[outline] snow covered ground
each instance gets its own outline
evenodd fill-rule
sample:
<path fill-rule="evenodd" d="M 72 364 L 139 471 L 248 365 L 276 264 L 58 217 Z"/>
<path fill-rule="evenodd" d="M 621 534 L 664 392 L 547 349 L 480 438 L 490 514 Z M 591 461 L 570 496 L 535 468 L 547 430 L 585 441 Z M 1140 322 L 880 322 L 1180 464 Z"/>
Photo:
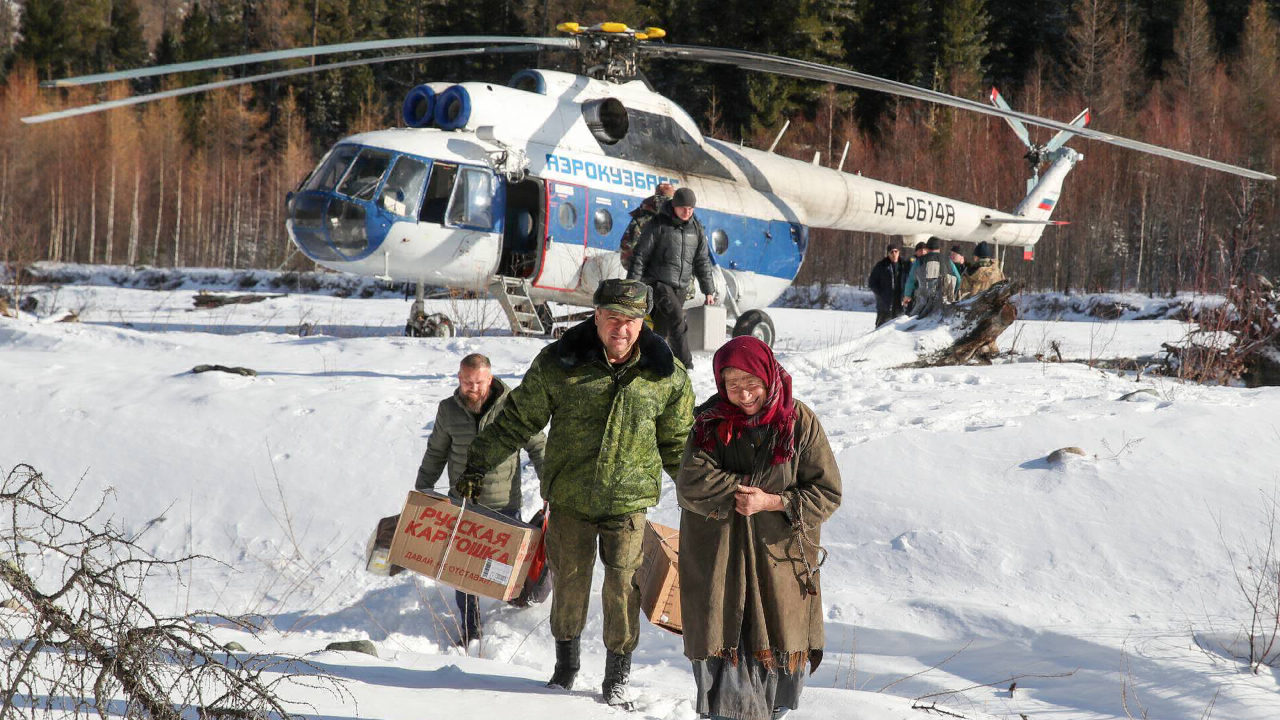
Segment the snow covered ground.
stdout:
<path fill-rule="evenodd" d="M 966 717 L 1116 719 L 1145 708 L 1152 719 L 1256 718 L 1280 717 L 1280 677 L 1249 674 L 1225 649 L 1248 616 L 1227 553 L 1266 538 L 1262 497 L 1280 482 L 1274 458 L 1280 443 L 1280 389 L 1210 388 L 1029 359 L 1057 341 L 1065 357 L 1086 360 L 1147 354 L 1186 332 L 1180 321 L 1021 322 L 1001 339 L 1024 356 L 991 367 L 896 370 L 929 336 L 872 327 L 872 313 L 778 308 L 779 357 L 794 375 L 795 393 L 821 416 L 842 468 L 846 501 L 822 534 L 830 558 L 822 571 L 827 620 L 827 654 L 793 718 L 945 718 L 910 706 L 914 697 L 961 690 L 931 699 Z M 235 637 L 251 649 L 309 653 L 336 639 L 370 638 L 382 657 L 326 652 L 313 659 L 349 683 L 357 705 L 298 689 L 324 718 L 413 718 L 482 710 L 486 716 L 538 719 L 625 717 L 595 701 L 603 670 L 599 597 L 592 601 L 578 691 L 568 695 L 541 689 L 554 661 L 545 605 L 521 611 L 484 600 L 487 637 L 464 652 L 453 647 L 452 592 L 412 573 L 384 579 L 362 572 L 364 544 L 377 519 L 397 511 L 414 477 L 439 400 L 452 392 L 458 359 L 472 351 L 490 355 L 497 375 L 515 383 L 545 340 L 505 337 L 499 310 L 487 301 L 432 301 L 430 311 L 445 312 L 480 334 L 443 340 L 400 337 L 408 306 L 402 299 L 293 295 L 212 310 L 192 310 L 193 288 L 157 291 L 99 286 L 36 288 L 40 311 L 17 320 L 0 319 L 0 470 L 29 462 L 64 489 L 83 479 L 83 501 L 114 487 L 110 510 L 128 528 L 149 528 L 143 544 L 162 557 L 199 552 L 227 562 L 192 567 L 188 584 L 153 587 L 153 601 L 165 609 L 259 613 L 275 627 L 257 638 Z M 633 676 L 640 717 L 691 720 L 692 681 L 677 638 L 645 624 Z M 700 355 L 692 374 L 699 399 L 714 391 L 708 358 Z M 678 524 L 674 493 L 668 484 L 652 520 Z M 188 372 L 204 363 L 251 367 L 257 377 Z M 1089 456 L 1051 465 L 1044 456 L 1063 446 L 1080 446 Z M 533 471 L 525 469 L 525 512 L 538 506 Z M 79 310 L 81 323 L 57 324 L 58 307 Z M 1125 402 L 1118 398 L 1142 387 L 1151 390 Z"/>

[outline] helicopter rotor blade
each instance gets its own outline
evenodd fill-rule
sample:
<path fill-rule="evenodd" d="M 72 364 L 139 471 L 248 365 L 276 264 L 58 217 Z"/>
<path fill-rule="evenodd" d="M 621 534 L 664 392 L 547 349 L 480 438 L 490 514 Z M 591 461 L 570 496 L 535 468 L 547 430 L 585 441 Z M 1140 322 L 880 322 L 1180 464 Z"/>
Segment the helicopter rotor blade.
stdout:
<path fill-rule="evenodd" d="M 1024 123 L 1017 119 L 1007 116 L 1004 118 L 1022 143 L 1029 149 L 1033 148 L 1028 131 Z M 990 97 L 992 104 L 1004 110 L 1011 111 L 1012 109 L 1007 103 L 997 89 L 992 87 Z"/>
<path fill-rule="evenodd" d="M 229 67 L 257 63 L 352 52 L 438 45 L 532 45 L 555 48 L 577 48 L 580 41 L 576 38 L 489 36 L 450 36 L 446 37 L 415 37 L 335 44 L 256 53 L 80 76 L 41 82 L 41 87 L 68 87 Z"/>
<path fill-rule="evenodd" d="M 20 119 L 27 124 L 36 124 L 161 100 L 263 81 L 278 79 L 310 73 L 383 63 L 456 56 L 525 52 L 535 52 L 542 48 L 536 45 L 510 46 L 455 49 L 396 55 L 337 62 L 311 67 L 299 68 L 178 88 L 154 93 L 134 96 L 27 117 Z"/>
<path fill-rule="evenodd" d="M 971 100 L 838 67 L 766 54 L 711 47 L 651 44 L 639 44 L 637 50 L 653 56 L 730 65 L 749 70 L 786 75 L 882 92 L 1004 118 L 1013 118 L 1030 125 L 1067 131 L 1085 138 L 1258 180 L 1276 180 L 1276 176 L 1187 153 L 1013 110 L 1007 110 Z"/>
<path fill-rule="evenodd" d="M 1059 132 L 1045 145 L 1045 152 L 1051 154 L 1055 152 L 1060 148 L 1075 134 L 1074 130 L 1069 131 L 1064 130 Z M 1087 107 L 1073 119 L 1069 124 L 1073 126 L 1082 127 L 1086 126 L 1091 120 L 1091 115 L 1090 111 Z"/>

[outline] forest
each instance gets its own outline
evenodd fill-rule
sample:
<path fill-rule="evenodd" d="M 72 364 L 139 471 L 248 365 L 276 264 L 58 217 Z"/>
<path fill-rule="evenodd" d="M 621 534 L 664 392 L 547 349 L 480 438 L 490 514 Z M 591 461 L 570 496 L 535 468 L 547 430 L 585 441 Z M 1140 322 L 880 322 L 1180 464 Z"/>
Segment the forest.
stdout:
<path fill-rule="evenodd" d="M 294 251 L 285 234 L 285 199 L 334 141 L 357 132 L 399 125 L 401 101 L 410 88 L 426 80 L 503 82 L 524 66 L 572 68 L 572 59 L 555 52 L 385 64 L 317 73 L 28 127 L 19 118 L 51 109 L 170 87 L 149 81 L 71 90 L 41 90 L 38 81 L 69 75 L 344 41 L 428 35 L 553 35 L 556 22 L 612 20 L 666 29 L 668 42 L 753 50 L 827 63 L 980 100 L 996 85 L 1014 108 L 1066 121 L 1088 106 L 1097 129 L 1275 174 L 1280 151 L 1280 0 L 645 0 L 76 0 L 0 0 L 0 262 L 11 265 L 40 261 L 169 266 L 310 269 L 311 263 Z M 1076 138 L 1071 145 L 1086 156 L 1066 182 L 1055 218 L 1071 224 L 1047 230 L 1032 260 L 1010 253 L 1005 270 L 1034 288 L 1064 291 L 1216 292 L 1253 274 L 1280 275 L 1280 211 L 1275 183 L 1251 181 Z M 653 86 L 682 105 L 710 136 L 766 149 L 789 120 L 777 152 L 834 166 L 849 143 L 845 170 L 988 206 L 1010 210 L 1025 193 L 1025 150 L 1002 120 L 799 80 L 659 59 L 642 69 Z M 890 238 L 881 235 L 817 230 L 799 282 L 862 284 Z M 162 82 L 192 84 L 216 79 L 212 73 L 189 73 Z M 266 71 L 254 65 L 235 74 Z"/>

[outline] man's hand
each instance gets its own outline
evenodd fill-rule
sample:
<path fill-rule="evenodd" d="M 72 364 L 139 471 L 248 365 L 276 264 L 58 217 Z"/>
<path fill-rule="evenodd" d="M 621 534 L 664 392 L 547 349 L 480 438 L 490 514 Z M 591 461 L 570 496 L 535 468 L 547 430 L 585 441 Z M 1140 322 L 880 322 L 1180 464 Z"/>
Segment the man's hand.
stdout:
<path fill-rule="evenodd" d="M 782 496 L 766 492 L 759 488 L 748 486 L 738 486 L 735 492 L 735 508 L 738 513 L 744 516 L 749 517 L 761 511 L 781 511 L 783 507 Z"/>
<path fill-rule="evenodd" d="M 474 501 L 480 494 L 483 488 L 483 483 L 486 472 L 478 467 L 468 465 L 457 482 L 456 489 L 459 494 L 466 499 Z"/>
<path fill-rule="evenodd" d="M 902 304 L 904 307 L 910 305 L 913 299 L 909 296 L 905 296 L 902 300 Z"/>
<path fill-rule="evenodd" d="M 705 305 L 715 305 L 717 301 L 716 295 L 712 294 L 705 295 Z"/>

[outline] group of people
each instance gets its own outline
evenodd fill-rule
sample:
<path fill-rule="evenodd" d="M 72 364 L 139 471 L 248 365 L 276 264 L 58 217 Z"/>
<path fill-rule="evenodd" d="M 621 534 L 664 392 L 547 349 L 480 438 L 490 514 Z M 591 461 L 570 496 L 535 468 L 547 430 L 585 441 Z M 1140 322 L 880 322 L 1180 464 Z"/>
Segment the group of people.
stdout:
<path fill-rule="evenodd" d="M 954 245 L 946 257 L 942 256 L 940 238 L 932 237 L 915 245 L 913 258 L 909 261 L 901 256 L 901 249 L 895 242 L 888 245 L 886 256 L 873 267 L 867 282 L 876 299 L 876 328 L 905 312 L 917 316 L 926 316 L 941 306 L 979 294 L 1005 278 L 995 258 L 994 248 L 988 242 L 979 242 L 975 248 L 973 261 L 966 263 L 962 246 Z"/>
<path fill-rule="evenodd" d="M 632 654 L 639 640 L 640 592 L 637 582 L 647 510 L 659 502 L 663 472 L 673 479 L 681 511 L 679 571 L 685 654 L 690 659 L 697 692 L 696 709 L 703 717 L 770 720 L 796 708 L 807 677 L 820 664 L 824 642 L 819 570 L 823 557 L 820 528 L 842 502 L 840 473 L 820 422 L 809 408 L 792 397 L 790 378 L 766 344 L 753 337 L 734 337 L 715 353 L 712 366 L 718 393 L 697 405 L 687 371 L 692 366 L 684 307 L 698 285 L 708 305 L 716 302 L 711 258 L 692 189 L 662 185 L 634 211 L 620 248 L 627 279 L 606 279 L 594 293 L 594 314 L 542 350 L 515 389 L 494 377 L 489 359 L 475 353 L 462 359 L 455 394 L 441 402 L 415 485 L 420 490 L 432 488 L 447 470 L 451 494 L 519 518 L 521 448 L 535 467 L 549 515 L 544 536 L 553 585 L 550 624 L 557 659 L 548 687 L 572 689 L 581 666 L 580 651 L 596 557 L 604 564 L 603 641 L 607 653 L 602 693 L 608 704 L 627 707 Z M 915 257 L 908 262 L 894 243 L 868 279 L 877 301 L 877 327 L 905 311 L 918 316 L 981 292 L 1004 279 L 989 243 L 979 243 L 969 264 L 957 245 L 944 257 L 939 237 L 915 245 Z M 476 598 L 458 591 L 461 645 L 479 637 L 481 629 Z"/>
<path fill-rule="evenodd" d="M 557 660 L 548 687 L 573 689 L 580 666 L 580 645 L 597 554 L 604 566 L 603 635 L 606 657 L 602 694 L 610 705 L 629 707 L 630 660 L 639 640 L 640 592 L 637 582 L 647 510 L 659 502 L 663 472 L 673 479 L 681 511 L 679 568 L 684 644 L 697 688 L 696 710 L 705 717 L 768 720 L 797 707 L 807 676 L 820 663 L 824 642 L 819 570 L 822 558 L 820 527 L 841 504 L 841 473 L 815 413 L 792 396 L 791 379 L 766 344 L 752 337 L 733 338 L 715 353 L 712 364 L 718 393 L 697 405 L 684 361 L 645 321 L 672 291 L 633 279 L 609 279 L 596 289 L 593 314 L 542 350 L 514 390 L 492 376 L 489 360 L 475 354 L 463 359 L 456 394 L 442 402 L 417 479 L 418 489 L 431 488 L 447 468 L 451 494 L 513 513 L 519 510 L 519 449 L 524 448 L 533 462 L 550 512 L 545 538 L 553 585 L 550 625 Z M 480 631 L 472 599 L 459 595 L 466 642 Z M 680 228 L 680 210 L 693 204 L 677 192 L 669 203 L 672 228 Z M 683 294 L 679 278 L 667 287 Z M 646 249 L 643 232 L 636 252 Z"/>

